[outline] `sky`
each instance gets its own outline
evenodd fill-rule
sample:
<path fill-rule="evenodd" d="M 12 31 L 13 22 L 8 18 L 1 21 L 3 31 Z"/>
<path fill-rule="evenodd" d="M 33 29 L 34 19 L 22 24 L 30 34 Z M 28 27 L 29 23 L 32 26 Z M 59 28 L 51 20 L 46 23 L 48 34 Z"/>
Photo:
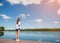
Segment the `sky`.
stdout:
<path fill-rule="evenodd" d="M 16 27 L 16 21 L 19 16 L 20 16 L 21 22 L 20 28 L 22 29 L 31 28 L 60 28 L 60 0 L 0 0 L 0 26 L 4 26 L 6 30 L 7 29 L 11 29 L 14 30 Z"/>

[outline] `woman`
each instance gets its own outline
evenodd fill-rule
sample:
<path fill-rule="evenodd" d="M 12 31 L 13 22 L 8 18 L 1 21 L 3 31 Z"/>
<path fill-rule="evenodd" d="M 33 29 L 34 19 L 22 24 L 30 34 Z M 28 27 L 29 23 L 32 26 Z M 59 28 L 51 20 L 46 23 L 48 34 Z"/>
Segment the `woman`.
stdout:
<path fill-rule="evenodd" d="M 16 41 L 19 41 L 19 37 L 20 29 L 20 25 L 21 21 L 20 23 L 20 18 L 18 18 L 16 24 Z"/>

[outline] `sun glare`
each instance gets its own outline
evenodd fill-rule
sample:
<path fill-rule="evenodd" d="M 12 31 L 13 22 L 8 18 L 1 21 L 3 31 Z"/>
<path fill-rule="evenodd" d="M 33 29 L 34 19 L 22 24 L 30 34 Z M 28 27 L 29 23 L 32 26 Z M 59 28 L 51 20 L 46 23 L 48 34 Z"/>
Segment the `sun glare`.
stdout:
<path fill-rule="evenodd" d="M 58 3 L 60 3 L 60 0 L 57 0 Z"/>
<path fill-rule="evenodd" d="M 51 6 L 56 5 L 60 5 L 60 0 L 47 0 L 49 1 L 45 4 L 47 5 L 51 5 L 49 6 L 53 5 Z"/>
<path fill-rule="evenodd" d="M 52 3 L 56 1 L 58 3 L 60 3 L 60 0 L 49 0 L 48 3 Z"/>
<path fill-rule="evenodd" d="M 54 0 L 49 0 L 48 3 L 54 2 Z"/>

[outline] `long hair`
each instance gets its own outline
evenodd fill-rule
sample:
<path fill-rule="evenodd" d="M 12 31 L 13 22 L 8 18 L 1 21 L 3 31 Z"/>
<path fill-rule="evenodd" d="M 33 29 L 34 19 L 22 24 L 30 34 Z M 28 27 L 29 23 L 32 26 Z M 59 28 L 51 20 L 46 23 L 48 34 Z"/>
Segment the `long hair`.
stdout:
<path fill-rule="evenodd" d="M 18 18 L 16 24 L 18 24 L 20 20 L 20 18 Z"/>

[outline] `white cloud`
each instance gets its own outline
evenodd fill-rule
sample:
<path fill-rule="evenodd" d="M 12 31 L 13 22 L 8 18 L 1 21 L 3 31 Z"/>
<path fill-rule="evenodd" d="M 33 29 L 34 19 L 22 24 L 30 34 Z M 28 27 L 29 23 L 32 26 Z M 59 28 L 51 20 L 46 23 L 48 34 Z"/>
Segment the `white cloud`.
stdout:
<path fill-rule="evenodd" d="M 60 22 L 59 21 L 55 21 L 52 23 L 56 24 L 60 24 Z"/>
<path fill-rule="evenodd" d="M 40 23 L 44 20 L 40 19 L 37 19 L 32 21 L 39 23 Z"/>
<path fill-rule="evenodd" d="M 11 5 L 16 4 L 21 4 L 21 3 L 26 6 L 26 5 L 33 4 L 40 4 L 42 0 L 5 0 L 8 1 Z"/>
<path fill-rule="evenodd" d="M 60 15 L 60 7 L 57 11 L 57 14 Z"/>
<path fill-rule="evenodd" d="M 27 14 L 28 18 L 30 15 L 31 14 Z"/>
<path fill-rule="evenodd" d="M 3 6 L 3 3 L 0 3 L 0 7 Z"/>
<path fill-rule="evenodd" d="M 7 1 L 11 4 L 20 4 L 20 0 L 5 0 Z"/>
<path fill-rule="evenodd" d="M 24 18 L 31 16 L 28 14 L 20 14 L 19 17 Z"/>
<path fill-rule="evenodd" d="M 20 14 L 19 17 L 24 18 L 26 18 L 26 15 L 24 14 Z"/>
<path fill-rule="evenodd" d="M 11 17 L 10 17 L 5 14 L 0 14 L 1 17 L 6 20 L 9 19 L 11 19 Z"/>

